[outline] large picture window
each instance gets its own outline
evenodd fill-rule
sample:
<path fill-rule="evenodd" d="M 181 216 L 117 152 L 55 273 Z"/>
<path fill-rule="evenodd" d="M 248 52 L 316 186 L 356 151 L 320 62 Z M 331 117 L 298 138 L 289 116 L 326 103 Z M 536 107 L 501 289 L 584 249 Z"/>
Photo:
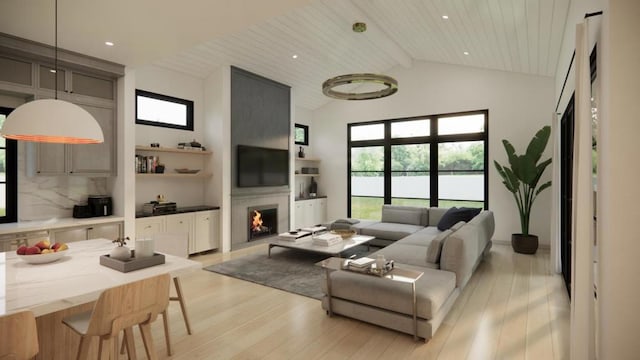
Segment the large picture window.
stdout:
<path fill-rule="evenodd" d="M 348 124 L 349 177 L 348 188 L 349 193 L 348 212 L 351 218 L 380 220 L 382 204 L 436 207 L 449 207 L 456 206 L 488 208 L 488 170 L 486 165 L 488 157 L 488 110 L 470 112 L 435 115 L 412 118 Z"/>
<path fill-rule="evenodd" d="M 8 223 L 17 221 L 17 140 L 10 140 L 0 137 L 0 223 Z M 11 112 L 12 109 L 0 107 L 0 128 L 1 128 L 7 115 Z"/>
<path fill-rule="evenodd" d="M 194 131 L 194 105 L 193 101 L 173 97 L 137 89 L 136 92 L 136 124 L 148 125 Z"/>

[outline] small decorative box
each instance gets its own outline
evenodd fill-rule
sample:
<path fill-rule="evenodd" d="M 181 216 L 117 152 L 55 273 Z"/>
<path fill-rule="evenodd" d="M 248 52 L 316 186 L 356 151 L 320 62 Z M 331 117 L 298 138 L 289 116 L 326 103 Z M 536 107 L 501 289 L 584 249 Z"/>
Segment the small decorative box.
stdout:
<path fill-rule="evenodd" d="M 104 255 L 100 256 L 100 264 L 102 265 L 124 273 L 149 267 L 166 263 L 165 262 L 165 255 L 158 253 L 154 253 L 154 255 L 149 257 L 135 258 L 135 257 L 125 260 L 120 260 L 112 258 L 108 255 Z M 132 251 L 132 255 L 135 255 L 135 251 Z"/>

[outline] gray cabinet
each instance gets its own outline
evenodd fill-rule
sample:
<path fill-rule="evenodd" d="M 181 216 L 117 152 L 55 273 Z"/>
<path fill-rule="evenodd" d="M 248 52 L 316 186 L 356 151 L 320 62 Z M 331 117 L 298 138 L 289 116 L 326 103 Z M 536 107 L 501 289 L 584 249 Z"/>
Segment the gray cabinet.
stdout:
<path fill-rule="evenodd" d="M 36 150 L 35 169 L 36 175 L 60 175 L 64 174 L 90 176 L 110 176 L 116 173 L 116 145 L 115 112 L 113 107 L 84 104 L 78 104 L 92 115 L 101 127 L 104 135 L 104 142 L 100 144 L 92 144 L 72 145 L 41 143 L 35 144 Z"/>
<path fill-rule="evenodd" d="M 59 92 L 63 92 L 71 94 L 86 96 L 103 99 L 115 100 L 115 84 L 114 80 L 67 69 L 58 68 L 57 75 L 57 88 Z M 51 67 L 44 65 L 39 65 L 38 77 L 39 83 L 39 89 L 48 90 L 56 90 L 55 83 L 56 74 Z"/>
<path fill-rule="evenodd" d="M 22 86 L 33 86 L 32 67 L 32 63 L 24 60 L 20 60 L 10 57 L 0 56 L 0 82 Z"/>

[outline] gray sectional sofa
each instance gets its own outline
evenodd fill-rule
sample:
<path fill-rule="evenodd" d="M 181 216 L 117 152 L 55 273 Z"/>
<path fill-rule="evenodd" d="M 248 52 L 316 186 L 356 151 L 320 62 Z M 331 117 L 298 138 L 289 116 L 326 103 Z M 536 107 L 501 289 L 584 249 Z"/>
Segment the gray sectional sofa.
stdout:
<path fill-rule="evenodd" d="M 383 205 L 382 221 L 349 221 L 334 223 L 333 228 L 351 228 L 362 234 L 375 236 L 378 243 L 389 245 L 368 256 L 374 258 L 381 253 L 389 260 L 394 260 L 396 267 L 420 271 L 425 274 L 416 281 L 417 307 L 417 335 L 426 340 L 430 339 L 442 322 L 485 254 L 489 253 L 494 227 L 494 217 L 491 211 L 484 210 L 467 222 L 459 222 L 443 232 L 436 227 L 448 209 Z M 366 275 L 344 270 L 330 272 L 331 292 L 331 309 L 333 313 L 357 319 L 410 334 L 414 332 L 412 293 L 409 285 L 370 275 Z M 323 309 L 329 310 L 329 299 L 326 295 L 322 302 Z"/>

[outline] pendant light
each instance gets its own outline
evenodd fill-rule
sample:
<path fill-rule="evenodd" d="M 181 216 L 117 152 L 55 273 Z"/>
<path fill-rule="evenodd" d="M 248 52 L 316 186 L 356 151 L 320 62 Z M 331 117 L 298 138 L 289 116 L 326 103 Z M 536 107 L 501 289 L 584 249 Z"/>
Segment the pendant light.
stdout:
<path fill-rule="evenodd" d="M 85 144 L 102 143 L 104 139 L 101 127 L 89 112 L 70 102 L 57 99 L 58 87 L 58 70 L 57 11 L 58 7 L 57 0 L 55 0 L 55 66 L 55 99 L 42 99 L 32 101 L 18 107 L 7 116 L 0 131 L 0 135 L 5 138 L 26 141 L 52 143 Z"/>

